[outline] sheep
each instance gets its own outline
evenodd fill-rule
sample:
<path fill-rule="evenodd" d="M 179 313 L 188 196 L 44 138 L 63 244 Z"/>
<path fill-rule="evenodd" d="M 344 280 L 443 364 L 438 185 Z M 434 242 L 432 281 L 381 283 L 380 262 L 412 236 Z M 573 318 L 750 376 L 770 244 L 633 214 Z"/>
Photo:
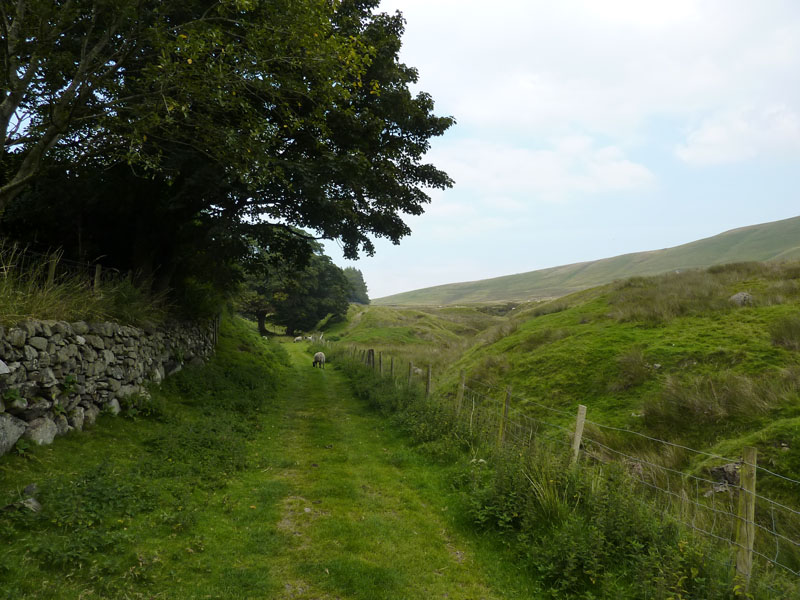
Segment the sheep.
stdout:
<path fill-rule="evenodd" d="M 314 355 L 314 359 L 311 367 L 316 367 L 318 366 L 323 369 L 325 368 L 325 364 L 326 358 L 324 352 L 318 352 Z"/>
<path fill-rule="evenodd" d="M 294 342 L 299 342 L 303 341 L 303 337 L 302 336 L 298 336 L 294 338 Z"/>

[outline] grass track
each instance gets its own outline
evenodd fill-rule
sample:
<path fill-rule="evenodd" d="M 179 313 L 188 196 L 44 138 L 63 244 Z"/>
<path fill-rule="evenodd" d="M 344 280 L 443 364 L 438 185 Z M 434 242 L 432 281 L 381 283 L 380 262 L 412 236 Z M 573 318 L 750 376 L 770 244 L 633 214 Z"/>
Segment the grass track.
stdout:
<path fill-rule="evenodd" d="M 28 459 L 11 455 L 0 458 L 0 506 L 18 499 L 21 488 L 34 481 L 39 482 L 44 510 L 37 514 L 15 511 L 0 513 L 0 599 L 138 598 L 157 599 L 362 599 L 379 600 L 532 598 L 533 583 L 519 571 L 505 550 L 469 531 L 469 526 L 458 520 L 459 499 L 449 488 L 448 467 L 434 465 L 413 451 L 389 423 L 354 398 L 343 376 L 329 365 L 327 371 L 313 369 L 304 344 L 283 344 L 290 356 L 290 367 L 278 367 L 280 386 L 264 404 L 250 404 L 234 390 L 256 389 L 258 359 L 269 365 L 282 353 L 258 354 L 261 341 L 252 336 L 246 341 L 239 325 L 237 331 L 225 329 L 215 365 L 181 374 L 180 382 L 168 389 L 165 418 L 154 420 L 105 417 L 92 431 L 59 439 L 52 446 L 33 449 Z"/>
<path fill-rule="evenodd" d="M 273 555 L 265 559 L 280 585 L 275 598 L 423 599 L 428 598 L 504 598 L 506 592 L 493 590 L 488 575 L 477 562 L 470 543 L 458 534 L 447 512 L 452 508 L 441 494 L 443 475 L 413 454 L 385 423 L 354 400 L 342 377 L 332 368 L 311 371 L 309 356 L 295 345 L 289 347 L 296 374 L 293 385 L 286 390 L 280 418 L 270 428 L 263 446 L 266 450 L 264 476 L 251 482 L 254 490 L 267 484 L 267 489 L 281 493 L 268 495 L 270 528 L 281 541 Z"/>

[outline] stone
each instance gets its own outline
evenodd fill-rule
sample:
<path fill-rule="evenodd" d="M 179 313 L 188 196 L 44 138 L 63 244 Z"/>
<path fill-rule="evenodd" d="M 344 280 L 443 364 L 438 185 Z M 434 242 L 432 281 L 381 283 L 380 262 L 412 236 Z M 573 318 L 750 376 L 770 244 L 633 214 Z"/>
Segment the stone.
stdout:
<path fill-rule="evenodd" d="M 8 333 L 8 340 L 13 347 L 21 348 L 24 346 L 27 339 L 27 334 L 22 329 L 18 328 L 12 328 Z"/>
<path fill-rule="evenodd" d="M 17 415 L 21 415 L 28 407 L 28 400 L 23 396 L 11 399 L 9 403 L 6 408 L 7 412 Z"/>
<path fill-rule="evenodd" d="M 714 467 L 709 470 L 713 478 L 720 483 L 735 486 L 739 486 L 739 471 L 741 467 L 741 463 L 736 462 L 734 463 L 729 463 L 718 467 Z"/>
<path fill-rule="evenodd" d="M 730 297 L 729 300 L 732 303 L 738 306 L 749 306 L 753 304 L 753 297 L 750 293 L 746 292 L 738 292 Z"/>
<path fill-rule="evenodd" d="M 83 429 L 85 418 L 85 412 L 84 408 L 80 406 L 75 406 L 69 413 L 68 418 L 68 422 L 70 426 L 79 431 Z"/>
<path fill-rule="evenodd" d="M 21 322 L 17 325 L 19 329 L 23 330 L 28 338 L 35 336 L 41 332 L 41 326 L 35 322 L 30 320 L 26 320 Z"/>
<path fill-rule="evenodd" d="M 116 358 L 113 352 L 109 350 L 103 350 L 102 355 L 105 362 L 110 365 L 111 364 L 115 363 L 116 359 Z"/>
<path fill-rule="evenodd" d="M 86 335 L 85 339 L 88 344 L 97 349 L 101 350 L 105 348 L 105 344 L 104 340 L 100 337 L 96 335 Z"/>
<path fill-rule="evenodd" d="M 11 370 L 3 360 L 0 360 L 0 376 L 3 375 L 7 375 L 11 373 Z"/>
<path fill-rule="evenodd" d="M 51 362 L 51 357 L 49 353 L 44 351 L 40 351 L 37 358 L 39 367 L 42 368 L 51 366 L 52 360 Z"/>
<path fill-rule="evenodd" d="M 28 402 L 28 406 L 20 413 L 23 419 L 29 422 L 41 417 L 45 415 L 50 409 L 52 405 L 49 401 L 41 397 L 37 397 Z"/>
<path fill-rule="evenodd" d="M 83 321 L 79 321 L 77 322 L 71 323 L 71 327 L 74 333 L 78 335 L 82 336 L 89 333 L 89 327 L 87 323 Z"/>
<path fill-rule="evenodd" d="M 39 494 L 39 489 L 37 483 L 31 483 L 26 486 L 23 490 L 23 494 L 28 497 L 33 497 Z"/>
<path fill-rule="evenodd" d="M 39 445 L 50 445 L 59 431 L 54 421 L 47 417 L 41 417 L 30 422 L 26 430 L 22 436 Z"/>
<path fill-rule="evenodd" d="M 107 405 L 107 409 L 108 409 L 110 413 L 116 416 L 121 412 L 121 408 L 119 402 L 116 398 L 111 398 Z"/>
<path fill-rule="evenodd" d="M 78 345 L 82 346 L 86 344 L 86 340 L 83 336 L 79 335 L 75 335 L 75 341 Z"/>
<path fill-rule="evenodd" d="M 99 414 L 101 410 L 94 404 L 90 402 L 84 407 L 84 427 L 90 427 L 94 425 Z"/>
<path fill-rule="evenodd" d="M 16 443 L 26 430 L 26 423 L 20 419 L 3 412 L 0 416 L 0 456 L 9 451 Z"/>
<path fill-rule="evenodd" d="M 58 381 L 55 376 L 52 370 L 48 367 L 41 370 L 39 380 L 40 385 L 47 388 L 52 387 L 58 384 Z"/>
<path fill-rule="evenodd" d="M 64 435 L 69 432 L 70 428 L 67 417 L 63 414 L 60 414 L 55 417 L 54 421 L 56 425 L 57 429 L 57 435 Z"/>
<path fill-rule="evenodd" d="M 23 349 L 24 358 L 26 362 L 33 362 L 34 360 L 38 361 L 39 352 L 36 349 L 29 345 L 25 345 Z"/>
<path fill-rule="evenodd" d="M 42 507 L 40 503 L 33 497 L 29 497 L 21 502 L 21 507 L 29 510 L 36 513 L 41 511 Z"/>

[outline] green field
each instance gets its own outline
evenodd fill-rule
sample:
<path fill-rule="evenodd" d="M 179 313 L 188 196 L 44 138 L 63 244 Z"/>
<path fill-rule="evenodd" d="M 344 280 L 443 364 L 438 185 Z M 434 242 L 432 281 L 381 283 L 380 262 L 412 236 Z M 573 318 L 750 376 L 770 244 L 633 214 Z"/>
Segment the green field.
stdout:
<path fill-rule="evenodd" d="M 790 260 L 800 258 L 800 216 L 789 219 L 732 230 L 719 235 L 671 248 L 629 254 L 599 260 L 579 263 L 478 281 L 450 284 L 406 292 L 372 300 L 375 305 L 437 305 L 515 301 L 519 302 L 553 298 L 635 275 L 652 275 L 671 271 L 707 267 L 717 264 L 748 261 Z"/>

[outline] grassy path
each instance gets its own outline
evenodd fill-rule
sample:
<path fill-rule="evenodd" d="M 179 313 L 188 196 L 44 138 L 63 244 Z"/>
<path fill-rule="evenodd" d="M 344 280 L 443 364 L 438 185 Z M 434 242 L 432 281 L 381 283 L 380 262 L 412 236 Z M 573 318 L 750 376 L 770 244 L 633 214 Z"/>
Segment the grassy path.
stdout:
<path fill-rule="evenodd" d="M 436 499 L 441 474 L 422 463 L 378 417 L 366 411 L 352 396 L 341 376 L 333 369 L 311 370 L 310 358 L 298 344 L 289 347 L 295 372 L 281 399 L 282 405 L 261 439 L 255 442 L 260 467 L 229 488 L 228 493 L 237 506 L 230 519 L 207 532 L 206 538 L 222 536 L 241 548 L 233 554 L 241 557 L 228 576 L 237 580 L 230 590 L 247 586 L 248 581 L 274 598 L 299 599 L 351 598 L 368 600 L 445 598 L 454 599 L 488 599 L 508 597 L 492 590 L 465 540 L 452 530 L 445 503 Z"/>
<path fill-rule="evenodd" d="M 435 598 L 457 600 L 529 599 L 531 584 L 499 550 L 457 525 L 457 501 L 448 485 L 448 468 L 434 465 L 412 450 L 390 424 L 354 398 L 343 376 L 333 368 L 313 369 L 304 344 L 284 344 L 292 363 L 285 369 L 281 353 L 238 325 L 224 326 L 216 359 L 204 367 L 179 374 L 157 392 L 160 413 L 147 419 L 104 416 L 97 426 L 81 434 L 65 436 L 52 445 L 29 450 L 25 456 L 7 455 L 0 460 L 0 507 L 21 499 L 24 486 L 36 481 L 43 510 L 38 513 L 15 509 L 0 511 L 0 600 L 117 598 L 158 600 L 217 599 L 411 600 Z"/>

